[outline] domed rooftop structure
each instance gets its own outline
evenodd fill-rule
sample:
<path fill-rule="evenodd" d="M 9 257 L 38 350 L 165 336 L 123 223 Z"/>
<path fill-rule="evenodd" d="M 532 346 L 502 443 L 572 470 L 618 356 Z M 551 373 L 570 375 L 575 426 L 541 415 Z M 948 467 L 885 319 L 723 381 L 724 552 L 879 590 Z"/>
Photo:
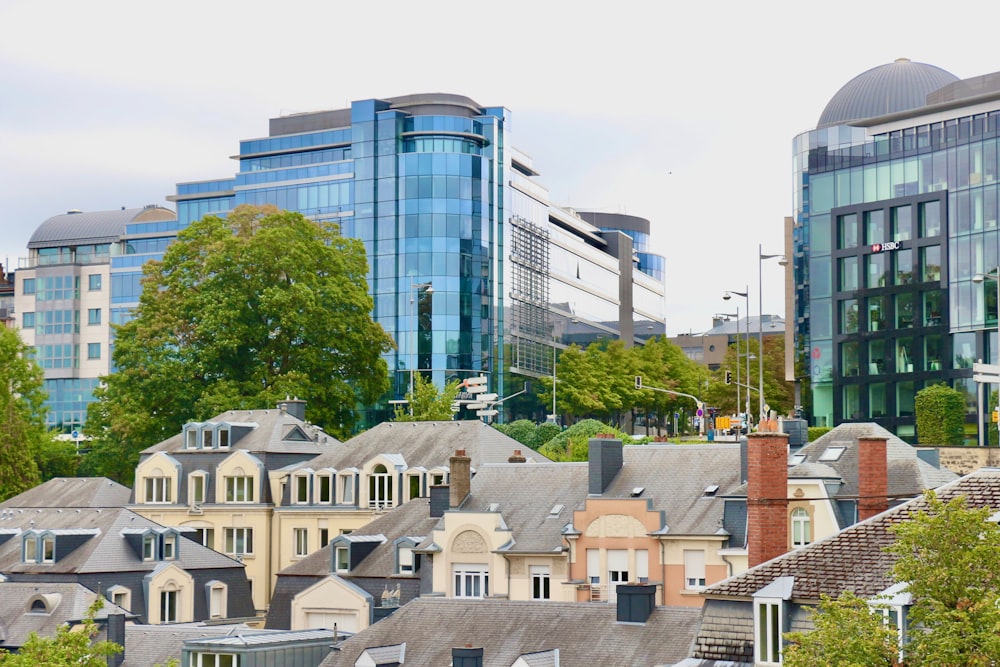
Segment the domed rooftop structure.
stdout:
<path fill-rule="evenodd" d="M 64 246 L 74 246 L 80 244 L 96 244 L 117 242 L 124 233 L 128 223 L 171 221 L 176 220 L 176 215 L 173 211 L 154 205 L 148 205 L 142 208 L 138 208 L 93 212 L 85 212 L 74 210 L 49 218 L 38 227 L 28 242 L 28 249 Z"/>
<path fill-rule="evenodd" d="M 893 62 L 870 69 L 850 80 L 831 99 L 820 116 L 817 129 L 926 106 L 928 94 L 958 80 L 956 76 L 936 66 L 913 62 L 904 57 Z"/>

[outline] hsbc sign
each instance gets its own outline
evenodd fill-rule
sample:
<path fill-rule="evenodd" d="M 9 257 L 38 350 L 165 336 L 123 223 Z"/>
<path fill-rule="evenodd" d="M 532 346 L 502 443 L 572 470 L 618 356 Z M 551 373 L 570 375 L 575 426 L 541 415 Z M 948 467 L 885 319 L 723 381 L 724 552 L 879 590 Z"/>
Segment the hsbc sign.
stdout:
<path fill-rule="evenodd" d="M 873 244 L 871 247 L 872 252 L 881 252 L 898 250 L 902 247 L 902 243 L 898 241 L 889 241 L 891 242 L 877 243 Z"/>

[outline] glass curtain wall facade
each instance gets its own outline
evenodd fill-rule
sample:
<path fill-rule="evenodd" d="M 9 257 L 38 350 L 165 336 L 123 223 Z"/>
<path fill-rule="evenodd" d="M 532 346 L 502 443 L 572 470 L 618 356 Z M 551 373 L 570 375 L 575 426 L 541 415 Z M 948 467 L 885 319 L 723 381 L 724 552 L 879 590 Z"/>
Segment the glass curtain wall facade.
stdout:
<path fill-rule="evenodd" d="M 510 372 L 550 376 L 558 350 L 567 344 L 571 326 L 589 328 L 591 337 L 621 335 L 620 321 L 626 320 L 631 344 L 633 320 L 657 322 L 663 333 L 663 279 L 641 274 L 628 282 L 628 312 L 622 315 L 621 254 L 611 251 L 620 239 L 549 203 L 547 191 L 535 181 L 530 160 L 511 147 L 511 113 L 502 107 L 483 107 L 463 96 L 435 94 L 353 102 L 350 108 L 272 118 L 269 137 L 240 141 L 239 170 L 234 179 L 177 184 L 178 228 L 211 213 L 223 215 L 240 204 L 268 204 L 339 224 L 343 234 L 363 241 L 369 261 L 369 287 L 374 300 L 374 318 L 395 338 L 398 348 L 385 356 L 395 381 L 389 399 L 403 399 L 415 371 L 442 387 L 448 380 L 486 374 L 491 391 L 503 396 L 521 390 L 522 381 L 511 381 Z M 370 409 L 367 421 L 374 423 L 389 416 L 388 403 Z M 624 269 L 628 275 L 637 259 L 629 249 Z"/>
<path fill-rule="evenodd" d="M 811 379 L 813 425 L 832 426 L 847 421 L 876 421 L 910 441 L 915 437 L 914 396 L 920 389 L 943 381 L 966 394 L 967 420 L 975 422 L 978 395 L 971 368 L 976 359 L 998 364 L 996 272 L 1000 263 L 1000 232 L 997 225 L 1000 160 L 1000 93 L 995 76 L 991 86 L 984 76 L 941 89 L 947 94 L 927 95 L 927 106 L 821 128 L 801 134 L 794 140 L 795 190 L 794 256 L 797 351 Z M 962 103 L 966 86 L 976 90 L 976 99 Z"/>

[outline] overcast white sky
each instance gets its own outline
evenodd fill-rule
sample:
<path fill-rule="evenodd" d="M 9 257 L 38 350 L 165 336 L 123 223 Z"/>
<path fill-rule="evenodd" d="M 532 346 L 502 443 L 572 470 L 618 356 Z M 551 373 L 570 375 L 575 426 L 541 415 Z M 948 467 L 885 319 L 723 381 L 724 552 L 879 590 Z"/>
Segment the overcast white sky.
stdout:
<path fill-rule="evenodd" d="M 975 1 L 955 7 L 922 0 L 819 3 L 665 2 L 622 0 L 606 3 L 555 0 L 441 1 L 175 0 L 171 2 L 0 0 L 0 262 L 16 266 L 34 229 L 47 218 L 70 209 L 98 210 L 166 203 L 177 182 L 233 175 L 239 140 L 267 135 L 268 119 L 289 112 L 345 107 L 353 100 L 426 92 L 463 93 L 485 106 L 505 106 L 513 113 L 516 146 L 531 156 L 555 202 L 579 208 L 628 213 L 652 220 L 654 249 L 668 258 L 667 330 L 670 334 L 707 329 L 713 313 L 733 309 L 720 294 L 750 286 L 753 315 L 757 309 L 757 244 L 767 252 L 782 253 L 782 222 L 792 205 L 791 143 L 794 136 L 813 127 L 828 100 L 856 74 L 901 57 L 933 64 L 964 78 L 1000 70 L 992 27 L 1000 16 L 1000 3 Z M 781 269 L 773 260 L 764 264 L 764 312 L 782 313 Z"/>

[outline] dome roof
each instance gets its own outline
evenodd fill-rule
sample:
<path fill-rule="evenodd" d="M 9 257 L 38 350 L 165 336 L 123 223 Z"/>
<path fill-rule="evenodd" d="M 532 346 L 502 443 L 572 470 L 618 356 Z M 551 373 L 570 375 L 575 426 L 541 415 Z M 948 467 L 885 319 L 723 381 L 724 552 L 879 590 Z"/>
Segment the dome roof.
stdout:
<path fill-rule="evenodd" d="M 177 220 L 173 211 L 154 205 L 149 205 L 142 208 L 137 208 L 95 212 L 70 211 L 65 214 L 53 216 L 39 226 L 30 239 L 28 245 L 28 249 L 89 244 L 111 243 L 118 241 L 125 232 L 127 223 Z"/>
<path fill-rule="evenodd" d="M 928 94 L 944 86 L 959 80 L 955 75 L 933 65 L 913 62 L 904 57 L 893 62 L 873 68 L 851 79 L 831 99 L 820 116 L 817 129 L 925 106 Z"/>

